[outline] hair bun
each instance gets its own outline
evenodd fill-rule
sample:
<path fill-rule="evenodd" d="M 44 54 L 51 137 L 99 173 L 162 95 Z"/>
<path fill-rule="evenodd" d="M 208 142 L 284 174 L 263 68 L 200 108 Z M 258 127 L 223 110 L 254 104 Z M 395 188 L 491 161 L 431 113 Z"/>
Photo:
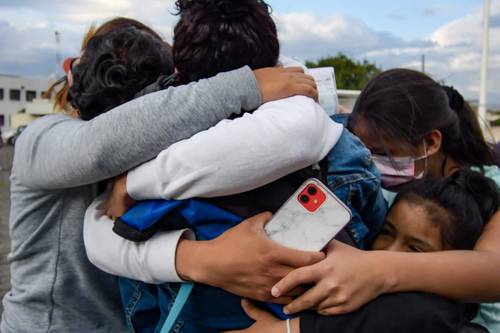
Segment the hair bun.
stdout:
<path fill-rule="evenodd" d="M 481 214 L 484 223 L 485 225 L 498 209 L 500 204 L 500 195 L 498 186 L 493 180 L 486 177 L 480 173 L 467 169 L 463 169 L 453 174 L 450 179 L 458 186 L 468 192 L 477 204 Z"/>
<path fill-rule="evenodd" d="M 465 101 L 463 97 L 454 87 L 450 86 L 445 86 L 443 85 L 442 87 L 444 91 L 445 91 L 447 95 L 449 100 L 449 104 L 451 108 L 458 111 L 464 108 L 464 105 Z"/>
<path fill-rule="evenodd" d="M 250 13 L 253 7 L 248 5 L 250 4 L 255 5 L 255 3 L 262 5 L 269 11 L 269 6 L 262 0 L 177 0 L 176 2 L 177 14 L 181 14 L 185 11 L 193 9 L 201 9 L 208 10 L 213 15 L 217 15 L 222 20 L 234 20 Z"/>

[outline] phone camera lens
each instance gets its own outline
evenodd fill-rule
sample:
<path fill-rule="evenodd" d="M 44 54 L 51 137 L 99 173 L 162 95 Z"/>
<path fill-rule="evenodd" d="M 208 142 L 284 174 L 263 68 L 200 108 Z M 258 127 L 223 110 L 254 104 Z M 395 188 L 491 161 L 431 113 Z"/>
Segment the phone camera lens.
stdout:
<path fill-rule="evenodd" d="M 300 197 L 300 201 L 305 204 L 306 203 L 310 202 L 309 201 L 309 197 L 306 195 L 301 195 Z"/>
<path fill-rule="evenodd" d="M 308 194 L 312 195 L 313 196 L 317 194 L 317 190 L 316 187 L 312 186 L 307 189 Z"/>

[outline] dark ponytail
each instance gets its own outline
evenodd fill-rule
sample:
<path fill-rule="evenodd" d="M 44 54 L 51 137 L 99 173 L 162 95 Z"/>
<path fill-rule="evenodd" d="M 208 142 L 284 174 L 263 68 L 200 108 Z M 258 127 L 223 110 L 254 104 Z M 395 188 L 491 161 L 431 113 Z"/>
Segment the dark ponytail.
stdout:
<path fill-rule="evenodd" d="M 464 169 L 447 178 L 418 180 L 408 185 L 396 198 L 395 203 L 402 200 L 412 203 L 423 204 L 429 217 L 440 229 L 444 244 L 451 249 L 472 249 L 482 233 L 485 225 L 498 210 L 500 203 L 500 196 L 499 189 L 495 182 L 480 173 Z"/>
<path fill-rule="evenodd" d="M 478 206 L 482 221 L 484 226 L 499 209 L 500 201 L 500 196 L 499 189 L 495 182 L 491 179 L 486 177 L 479 173 L 466 169 L 463 170 L 452 175 L 448 181 L 452 184 L 458 186 L 461 190 L 466 190 L 470 197 L 471 201 L 475 203 Z M 457 205 L 461 205 L 458 202 Z M 462 207 L 464 210 L 466 207 Z"/>
<path fill-rule="evenodd" d="M 374 134 L 387 140 L 402 140 L 413 146 L 420 144 L 429 133 L 436 129 L 442 133 L 442 151 L 464 166 L 476 166 L 493 165 L 497 164 L 491 148 L 485 140 L 480 129 L 478 122 L 471 108 L 454 89 L 443 87 L 431 78 L 423 73 L 406 69 L 394 69 L 382 73 L 370 81 L 359 97 L 349 120 L 348 127 L 352 130 L 359 121 L 365 123 L 367 128 L 373 129 Z"/>
<path fill-rule="evenodd" d="M 486 142 L 477 117 L 470 105 L 457 90 L 452 87 L 446 86 L 442 86 L 448 97 L 450 107 L 457 113 L 460 124 L 460 142 L 457 146 L 457 148 L 466 147 L 467 149 L 463 151 L 463 160 L 459 160 L 458 156 L 452 156 L 458 161 L 466 165 L 473 165 L 477 166 L 490 165 L 497 165 L 499 164 L 491 146 Z"/>

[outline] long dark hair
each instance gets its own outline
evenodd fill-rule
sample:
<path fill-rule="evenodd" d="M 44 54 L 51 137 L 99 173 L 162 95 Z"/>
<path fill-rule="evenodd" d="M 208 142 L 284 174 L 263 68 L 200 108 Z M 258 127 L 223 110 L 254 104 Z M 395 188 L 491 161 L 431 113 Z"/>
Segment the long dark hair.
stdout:
<path fill-rule="evenodd" d="M 370 81 L 357 100 L 352 114 L 349 119 L 348 127 L 353 130 L 358 122 L 362 122 L 379 136 L 389 140 L 402 140 L 414 146 L 422 142 L 426 135 L 437 129 L 442 133 L 442 151 L 464 166 L 473 166 L 494 165 L 498 164 L 491 147 L 485 140 L 476 117 L 470 106 L 456 90 L 449 88 L 445 88 L 428 76 L 420 72 L 406 69 L 394 69 L 382 73 Z"/>
<path fill-rule="evenodd" d="M 500 195 L 498 187 L 495 182 L 479 173 L 467 169 L 463 169 L 446 178 L 418 180 L 410 184 L 397 195 L 393 206 L 400 201 L 423 205 L 432 222 L 436 224 L 440 229 L 444 244 L 453 249 L 472 249 L 479 238 L 486 224 L 497 211 L 500 203 Z"/>

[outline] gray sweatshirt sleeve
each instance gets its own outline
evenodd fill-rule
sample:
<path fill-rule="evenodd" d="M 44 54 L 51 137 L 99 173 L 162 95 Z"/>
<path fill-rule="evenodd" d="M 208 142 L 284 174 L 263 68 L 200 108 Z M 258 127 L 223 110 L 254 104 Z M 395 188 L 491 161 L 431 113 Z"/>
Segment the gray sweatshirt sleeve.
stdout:
<path fill-rule="evenodd" d="M 94 183 L 120 174 L 152 158 L 172 144 L 210 127 L 234 113 L 240 113 L 242 109 L 251 110 L 259 106 L 261 102 L 258 84 L 252 72 L 247 66 L 234 71 L 220 74 L 213 78 L 147 95 L 120 106 L 90 121 L 85 121 L 64 115 L 54 115 L 45 117 L 29 126 L 16 143 L 14 162 L 14 171 L 19 182 L 28 188 L 53 189 L 74 187 Z"/>

